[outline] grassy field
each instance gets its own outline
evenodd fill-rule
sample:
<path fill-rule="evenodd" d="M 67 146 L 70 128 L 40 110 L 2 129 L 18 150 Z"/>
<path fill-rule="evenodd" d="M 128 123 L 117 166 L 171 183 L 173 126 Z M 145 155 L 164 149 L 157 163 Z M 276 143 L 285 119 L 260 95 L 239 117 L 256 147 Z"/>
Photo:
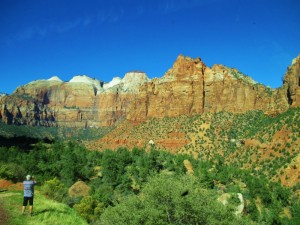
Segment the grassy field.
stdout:
<path fill-rule="evenodd" d="M 37 192 L 35 195 L 34 203 L 33 216 L 29 215 L 29 208 L 27 205 L 26 211 L 24 215 L 22 215 L 21 210 L 22 199 L 23 199 L 22 191 L 9 191 L 5 192 L 0 192 L 0 204 L 5 211 L 8 215 L 3 217 L 8 217 L 8 221 L 6 221 L 5 225 L 49 225 L 66 225 L 64 224 L 73 225 L 83 225 L 87 224 L 75 211 L 66 205 L 48 199 L 42 195 Z M 0 224 L 2 224 L 4 220 L 2 222 L 0 217 Z"/>

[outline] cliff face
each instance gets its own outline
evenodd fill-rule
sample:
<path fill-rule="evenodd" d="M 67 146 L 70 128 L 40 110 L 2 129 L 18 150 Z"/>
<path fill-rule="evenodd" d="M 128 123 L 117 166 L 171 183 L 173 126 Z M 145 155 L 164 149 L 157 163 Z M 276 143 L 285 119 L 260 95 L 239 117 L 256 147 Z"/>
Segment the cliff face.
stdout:
<path fill-rule="evenodd" d="M 127 119 L 137 121 L 142 121 L 147 118 L 156 117 L 160 118 L 163 117 L 172 117 L 182 115 L 189 115 L 203 113 L 203 89 L 204 71 L 206 67 L 200 59 L 192 59 L 188 57 L 179 56 L 171 69 L 160 79 L 154 79 L 150 82 L 144 84 L 140 89 L 139 94 L 133 103 L 127 116 Z"/>
<path fill-rule="evenodd" d="M 284 90 L 278 89 L 273 90 L 263 85 L 257 83 L 250 78 L 244 75 L 235 69 L 227 68 L 221 65 L 216 65 L 205 71 L 205 84 L 204 90 L 205 100 L 204 111 L 209 112 L 228 111 L 237 113 L 255 109 L 257 110 L 270 111 L 277 111 L 281 112 L 287 110 L 288 106 Z"/>
<path fill-rule="evenodd" d="M 209 69 L 199 58 L 193 59 L 187 57 L 179 56 L 171 69 L 160 79 L 155 79 L 143 85 L 137 98 L 128 114 L 127 119 L 137 121 L 142 121 L 149 117 L 171 117 L 181 115 L 190 115 L 199 114 L 207 112 L 213 112 L 226 111 L 238 113 L 250 110 L 262 110 L 268 113 L 281 113 L 289 108 L 286 86 L 276 89 L 272 89 L 257 83 L 249 77 L 234 69 L 229 68 L 222 65 L 215 65 Z M 292 80 L 291 84 L 296 81 Z"/>
<path fill-rule="evenodd" d="M 182 115 L 193 115 L 208 112 L 228 111 L 233 112 L 243 112 L 256 109 L 265 111 L 267 113 L 280 113 L 291 107 L 300 106 L 300 62 L 299 57 L 295 59 L 285 75 L 283 87 L 276 89 L 271 89 L 255 82 L 251 78 L 244 75 L 237 70 L 220 65 L 215 65 L 210 69 L 198 58 L 194 59 L 179 55 L 172 68 L 168 70 L 162 78 L 149 79 L 145 73 L 137 71 L 127 73 L 124 78 L 114 78 L 109 84 L 84 76 L 76 76 L 68 82 L 64 82 L 56 77 L 46 80 L 35 81 L 20 87 L 12 95 L 0 97 L 0 118 L 4 122 L 10 124 L 26 124 L 31 125 L 80 127 L 93 126 L 110 126 L 120 119 L 125 118 L 132 121 L 143 121 L 148 118 L 159 117 L 172 117 Z"/>
<path fill-rule="evenodd" d="M 287 96 L 289 104 L 293 107 L 299 107 L 300 105 L 300 55 L 292 61 L 292 65 L 289 66 L 286 74 L 284 78 L 284 86 L 287 90 Z"/>
<path fill-rule="evenodd" d="M 106 84 L 97 80 L 84 76 L 76 76 L 68 82 L 64 82 L 55 77 L 48 80 L 40 80 L 32 82 L 24 86 L 17 88 L 13 94 L 9 96 L 3 96 L 0 100 L 0 117 L 5 123 L 23 125 L 21 124 L 32 125 L 76 127 L 99 126 L 108 126 L 112 125 L 119 119 L 125 117 L 131 102 L 138 92 L 140 86 L 149 80 L 145 73 L 141 72 L 130 72 L 125 75 L 124 79 L 116 78 L 111 82 Z"/>

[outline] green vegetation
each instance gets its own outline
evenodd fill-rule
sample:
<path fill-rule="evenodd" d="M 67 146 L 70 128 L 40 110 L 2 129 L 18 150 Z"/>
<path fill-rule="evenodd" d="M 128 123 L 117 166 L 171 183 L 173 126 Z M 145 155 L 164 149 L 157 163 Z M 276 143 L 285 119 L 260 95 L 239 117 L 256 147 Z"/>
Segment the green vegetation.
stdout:
<path fill-rule="evenodd" d="M 52 127 L 34 126 L 36 127 L 27 126 L 7 125 L 0 121 L 0 141 L 6 138 L 10 140 L 10 144 L 12 138 L 21 139 L 33 139 L 54 140 L 58 140 L 62 141 L 67 140 L 75 140 L 73 141 L 79 140 L 81 141 L 98 139 L 102 137 L 113 130 L 116 127 L 100 127 L 98 128 L 94 127 L 90 127 L 83 129 L 84 128 Z M 18 141 L 22 143 L 22 140 Z"/>
<path fill-rule="evenodd" d="M 34 203 L 34 216 L 30 217 L 27 206 L 27 211 L 25 211 L 25 215 L 21 215 L 21 206 L 23 197 L 21 191 L 12 191 L 0 194 L 0 201 L 9 214 L 9 219 L 8 224 L 19 225 L 39 225 L 43 224 L 60 225 L 66 224 L 71 225 L 84 225 L 88 223 L 78 215 L 75 210 L 64 204 L 48 199 L 36 191 Z"/>
<path fill-rule="evenodd" d="M 298 200 L 292 201 L 291 191 L 287 188 L 282 187 L 279 183 L 270 182 L 266 177 L 256 177 L 249 171 L 226 165 L 222 157 L 216 158 L 212 161 L 205 161 L 194 159 L 191 155 L 181 154 L 174 155 L 165 151 L 158 151 L 153 148 L 147 151 L 135 148 L 130 151 L 124 148 L 113 151 L 107 150 L 103 152 L 89 151 L 82 146 L 72 142 L 67 143 L 37 144 L 29 152 L 14 147 L 8 148 L 0 147 L 0 159 L 1 167 L 9 168 L 13 164 L 17 165 L 24 174 L 15 174 L 13 169 L 8 173 L 2 173 L 0 177 L 8 179 L 13 176 L 13 180 L 21 180 L 26 173 L 34 174 L 41 183 L 40 192 L 48 198 L 64 203 L 66 208 L 58 210 L 58 214 L 71 213 L 73 207 L 89 224 L 198 224 L 220 224 L 220 220 L 224 224 L 289 224 L 298 213 Z M 232 199 L 226 207 L 216 200 L 224 193 L 234 194 L 241 193 L 248 202 L 240 218 L 234 215 L 239 199 Z M 68 194 L 68 188 L 78 180 L 85 181 L 91 188 L 88 196 L 71 198 Z M 185 159 L 189 161 L 194 175 L 190 175 L 184 163 Z M 284 208 L 290 209 L 291 220 L 284 213 Z M 36 201 L 36 205 L 44 208 L 45 203 Z M 46 200 L 39 194 L 36 199 Z M 36 216 L 46 217 L 45 213 Z M 46 212 L 52 215 L 52 210 Z M 9 212 L 14 209 L 8 208 Z"/>
<path fill-rule="evenodd" d="M 155 144 L 161 140 L 170 138 L 175 139 L 181 139 L 187 143 L 184 146 L 176 148 L 178 153 L 187 153 L 195 155 L 200 159 L 205 160 L 213 160 L 219 157 L 223 157 L 226 164 L 249 169 L 257 175 L 262 176 L 268 175 L 270 179 L 274 177 L 278 179 L 280 167 L 287 167 L 299 153 L 296 149 L 300 149 L 300 139 L 299 135 L 300 131 L 300 108 L 295 108 L 273 117 L 265 115 L 262 111 L 249 111 L 245 113 L 237 114 L 224 111 L 212 114 L 195 115 L 191 117 L 183 116 L 159 119 L 155 118 L 149 120 L 139 125 L 126 130 L 126 126 L 121 130 L 115 134 L 118 138 L 125 138 L 129 136 L 135 139 L 149 141 L 150 138 Z M 156 144 L 159 148 L 164 149 L 163 144 Z"/>
<path fill-rule="evenodd" d="M 224 207 L 216 198 L 215 192 L 204 188 L 202 183 L 196 178 L 191 176 L 181 176 L 179 177 L 162 174 L 153 178 L 148 182 L 139 195 L 130 196 L 124 201 L 114 207 L 109 207 L 102 215 L 99 220 L 99 224 L 148 224 L 227 224 L 244 224 L 246 223 L 245 219 L 241 219 L 235 216 L 233 207 Z"/>
<path fill-rule="evenodd" d="M 226 112 L 198 115 L 191 117 L 182 116 L 174 118 L 151 119 L 137 126 L 124 124 L 116 129 L 76 129 L 62 128 L 55 130 L 37 127 L 30 129 L 26 127 L 6 126 L 0 132 L 2 136 L 0 151 L 0 178 L 21 182 L 27 173 L 32 174 L 42 183 L 37 198 L 42 200 L 35 204 L 43 204 L 51 199 L 64 204 L 48 212 L 50 213 L 57 211 L 73 215 L 74 211 L 89 224 L 221 224 L 297 224 L 300 216 L 299 197 L 295 193 L 299 192 L 300 182 L 296 183 L 290 188 L 281 186 L 279 177 L 287 181 L 298 179 L 285 172 L 289 169 L 297 169 L 298 165 L 292 163 L 299 155 L 300 111 L 298 107 L 273 117 L 266 116 L 262 111 L 250 111 L 246 113 L 236 114 Z M 81 134 L 84 140 L 98 139 L 108 132 L 121 139 L 131 137 L 137 140 L 154 140 L 155 146 L 142 148 L 106 150 L 100 152 L 87 150 L 77 139 Z M 67 190 L 78 180 L 84 181 L 91 189 L 87 196 L 70 197 Z M 188 140 L 185 144 L 177 149 L 176 154 L 169 153 L 159 141 L 167 138 Z M 21 224 L 14 216 L 16 212 L 9 204 L 15 197 L 3 198 L 12 219 L 12 224 Z M 234 214 L 240 202 L 236 193 L 243 195 L 245 203 L 242 214 L 238 217 Z M 225 194 L 231 195 L 225 207 L 218 199 Z M 17 136 L 12 134 L 20 127 L 19 134 L 30 134 Z M 43 212 L 37 216 L 44 216 L 48 211 Z M 70 141 L 60 142 L 69 137 Z M 60 137 L 57 141 L 53 141 L 55 137 Z M 31 224 L 27 218 L 25 224 Z M 58 208 L 66 207 L 65 211 Z M 187 160 L 190 168 L 187 168 Z"/>

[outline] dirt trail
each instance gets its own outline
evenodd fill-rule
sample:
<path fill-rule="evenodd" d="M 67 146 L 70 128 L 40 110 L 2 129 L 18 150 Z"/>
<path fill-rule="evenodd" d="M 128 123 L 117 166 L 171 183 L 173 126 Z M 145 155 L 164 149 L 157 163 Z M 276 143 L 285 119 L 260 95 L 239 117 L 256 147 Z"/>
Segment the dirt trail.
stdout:
<path fill-rule="evenodd" d="M 1 198 L 0 200 L 0 224 L 7 224 L 9 217 L 7 211 L 3 208 L 3 204 Z"/>
<path fill-rule="evenodd" d="M 8 197 L 14 195 L 20 195 L 20 193 L 15 193 L 7 192 L 7 190 L 22 190 L 22 183 L 17 183 L 15 184 L 11 182 L 6 180 L 0 179 L 0 224 L 6 224 L 8 225 L 9 218 L 9 214 L 8 213 L 3 207 L 2 197 Z"/>

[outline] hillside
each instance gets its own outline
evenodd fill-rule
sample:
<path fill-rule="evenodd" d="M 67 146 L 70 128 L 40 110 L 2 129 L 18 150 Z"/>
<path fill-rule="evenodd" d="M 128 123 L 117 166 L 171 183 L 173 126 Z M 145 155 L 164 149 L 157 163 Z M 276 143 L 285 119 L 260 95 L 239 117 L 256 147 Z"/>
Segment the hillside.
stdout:
<path fill-rule="evenodd" d="M 246 113 L 238 114 L 227 112 L 221 112 L 213 114 L 208 113 L 191 117 L 184 116 L 163 118 L 164 119 L 151 119 L 138 124 L 134 124 L 129 121 L 124 121 L 114 130 L 99 140 L 93 141 L 86 141 L 86 146 L 91 149 L 103 150 L 108 149 L 116 149 L 120 147 L 132 148 L 136 146 L 141 147 L 150 147 L 149 142 L 153 144 L 158 148 L 175 153 L 187 153 L 191 154 L 195 157 L 204 160 L 220 160 L 227 164 L 249 169 L 256 174 L 265 174 L 275 180 L 279 180 L 285 185 L 293 187 L 299 183 L 300 173 L 300 169 L 298 165 L 299 160 L 300 138 L 300 108 L 295 108 L 273 117 L 265 115 L 262 111 L 250 111 Z"/>
<path fill-rule="evenodd" d="M 63 225 L 67 224 L 70 225 L 83 225 L 87 224 L 75 211 L 64 204 L 56 202 L 52 200 L 45 198 L 42 194 L 37 193 L 35 199 L 34 214 L 31 218 L 27 210 L 26 215 L 22 215 L 20 207 L 23 197 L 21 191 L 7 191 L 5 192 L 0 192 L 0 224 L 27 225 L 38 225 L 42 224 Z"/>
<path fill-rule="evenodd" d="M 291 189 L 269 179 L 264 174 L 255 174 L 248 170 L 232 165 L 227 165 L 221 157 L 216 157 L 211 160 L 199 160 L 187 154 L 172 154 L 166 151 L 158 150 L 152 147 L 148 150 L 135 148 L 131 149 L 122 148 L 114 151 L 108 150 L 101 152 L 88 150 L 73 142 L 62 143 L 57 142 L 52 144 L 39 143 L 28 152 L 16 147 L 0 147 L 0 155 L 5 157 L 0 159 L 0 177 L 17 181 L 21 181 L 26 173 L 34 174 L 41 186 L 37 191 L 35 213 L 33 220 L 39 221 L 42 225 L 44 220 L 54 224 L 59 224 L 61 217 L 71 218 L 69 224 L 73 224 L 72 219 L 76 217 L 74 210 L 90 224 L 200 224 L 256 224 L 296 224 L 300 214 L 299 194 L 297 196 L 297 186 Z M 0 195 L 2 210 L 7 211 L 13 220 L 12 224 L 21 224 L 22 217 L 16 216 L 21 197 L 20 192 L 6 192 L 10 195 Z M 76 196 L 74 193 L 80 194 L 79 188 L 75 191 L 74 186 L 79 183 L 85 186 L 89 186 L 89 191 Z M 66 203 L 62 205 L 48 199 Z"/>

